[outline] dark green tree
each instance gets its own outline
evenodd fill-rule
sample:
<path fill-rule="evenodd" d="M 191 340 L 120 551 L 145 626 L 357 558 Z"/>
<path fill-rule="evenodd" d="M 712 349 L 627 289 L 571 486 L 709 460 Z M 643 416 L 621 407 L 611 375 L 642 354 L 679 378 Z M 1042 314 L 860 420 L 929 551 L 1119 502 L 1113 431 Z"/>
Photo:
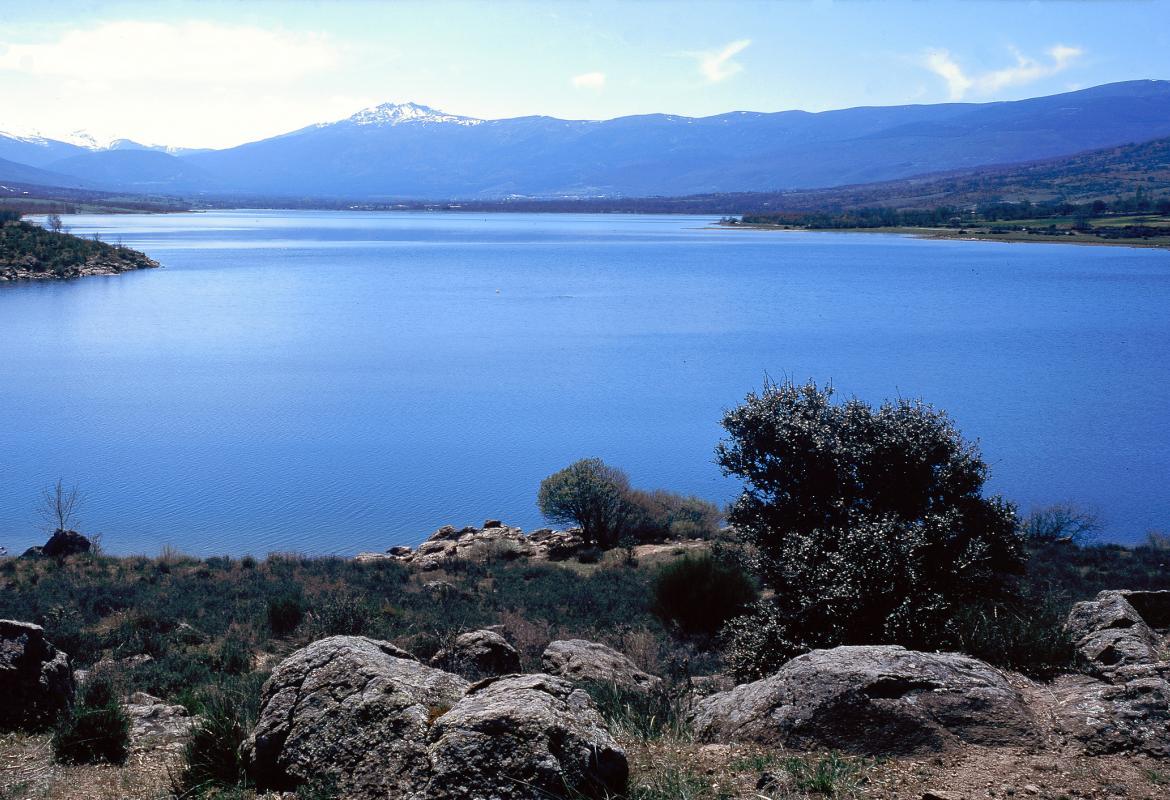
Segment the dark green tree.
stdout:
<path fill-rule="evenodd" d="M 790 383 L 765 385 L 722 419 L 730 438 L 719 444 L 716 458 L 725 473 L 744 479 L 744 490 L 729 512 L 729 521 L 757 551 L 759 576 L 775 593 L 775 600 L 760 608 L 758 619 L 738 625 L 741 674 L 773 667 L 758 658 L 781 660 L 807 648 L 848 644 L 893 643 L 929 648 L 943 640 L 958 608 L 1006 595 L 1027 560 L 1013 505 L 981 494 L 988 470 L 975 445 L 965 441 L 946 414 L 916 400 L 887 401 L 876 409 L 857 399 L 836 403 L 831 389 Z"/>

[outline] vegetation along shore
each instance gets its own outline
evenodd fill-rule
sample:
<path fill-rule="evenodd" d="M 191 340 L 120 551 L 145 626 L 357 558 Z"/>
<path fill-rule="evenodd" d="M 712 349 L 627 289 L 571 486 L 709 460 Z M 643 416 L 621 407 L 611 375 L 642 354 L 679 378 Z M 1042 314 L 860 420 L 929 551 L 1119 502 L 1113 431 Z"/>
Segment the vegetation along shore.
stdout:
<path fill-rule="evenodd" d="M 579 799 L 886 798 L 1162 798 L 1170 777 L 1170 689 L 1166 631 L 1170 626 L 1170 543 L 1159 533 L 1135 547 L 1093 543 L 1094 518 L 1070 506 L 1047 507 L 1020 519 L 1009 501 L 982 493 L 988 467 L 944 413 L 904 398 L 874 407 L 811 385 L 767 385 L 726 414 L 716 460 L 747 489 L 725 513 L 700 499 L 634 488 L 619 468 L 586 458 L 548 476 L 535 498 L 545 517 L 566 527 L 525 532 L 497 520 L 461 528 L 445 525 L 420 545 L 343 558 L 271 553 L 268 557 L 110 556 L 73 528 L 81 495 L 60 483 L 46 491 L 42 510 L 54 532 L 43 547 L 0 559 L 0 726 L 0 797 L 435 798 Z"/>
<path fill-rule="evenodd" d="M 160 267 L 159 263 L 140 252 L 120 245 L 113 245 L 100 241 L 97 237 L 85 238 L 73 235 L 65 231 L 60 216 L 51 213 L 48 218 L 48 228 L 22 221 L 19 213 L 0 210 L 0 281 L 55 280 L 97 275 L 112 275 L 132 270 Z"/>

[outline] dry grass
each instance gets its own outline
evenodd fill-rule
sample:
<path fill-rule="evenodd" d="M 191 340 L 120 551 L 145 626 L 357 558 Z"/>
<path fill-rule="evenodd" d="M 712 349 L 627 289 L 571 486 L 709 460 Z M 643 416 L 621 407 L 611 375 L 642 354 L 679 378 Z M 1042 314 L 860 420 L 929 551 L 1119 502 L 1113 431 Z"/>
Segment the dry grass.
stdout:
<path fill-rule="evenodd" d="M 177 764 L 177 753 L 160 750 L 133 752 L 124 766 L 97 765 L 65 766 L 53 762 L 49 735 L 8 734 L 0 737 L 0 800 L 150 800 L 169 796 L 168 772 Z"/>

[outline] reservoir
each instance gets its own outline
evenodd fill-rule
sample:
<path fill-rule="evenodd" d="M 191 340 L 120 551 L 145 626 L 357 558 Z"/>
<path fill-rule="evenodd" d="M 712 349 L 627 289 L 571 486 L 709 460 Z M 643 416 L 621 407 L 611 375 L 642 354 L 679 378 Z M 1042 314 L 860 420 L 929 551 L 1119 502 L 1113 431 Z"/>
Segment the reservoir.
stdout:
<path fill-rule="evenodd" d="M 730 501 L 739 490 L 713 463 L 722 412 L 770 379 L 816 380 L 875 404 L 888 397 L 919 397 L 947 411 L 969 439 L 977 439 L 991 470 L 990 489 L 1028 509 L 1067 501 L 1098 514 L 1108 539 L 1135 543 L 1151 529 L 1170 530 L 1170 252 L 1132 248 L 963 242 L 878 234 L 713 229 L 710 217 L 245 210 L 202 213 L 65 217 L 71 232 L 141 249 L 165 268 L 72 281 L 0 285 L 0 545 L 15 553 L 45 540 L 36 511 L 41 490 L 59 477 L 85 492 L 79 526 L 112 553 L 157 553 L 164 544 L 198 555 L 293 552 L 340 555 L 416 543 L 442 524 L 461 526 L 495 518 L 529 529 L 544 525 L 534 502 L 540 479 L 579 458 L 596 456 L 627 471 L 633 484 Z"/>

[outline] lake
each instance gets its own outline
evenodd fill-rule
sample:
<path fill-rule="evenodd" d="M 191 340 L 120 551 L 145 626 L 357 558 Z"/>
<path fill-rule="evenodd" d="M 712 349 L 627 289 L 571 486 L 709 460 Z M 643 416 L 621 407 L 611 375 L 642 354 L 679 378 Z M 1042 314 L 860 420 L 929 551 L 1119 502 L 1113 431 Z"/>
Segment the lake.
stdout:
<path fill-rule="evenodd" d="M 876 403 L 888 396 L 919 396 L 948 411 L 968 438 L 978 439 L 992 471 L 991 485 L 1023 508 L 1068 501 L 1098 513 L 1109 538 L 1132 542 L 1170 521 L 1170 252 L 1126 248 L 930 241 L 892 235 L 717 230 L 706 217 L 412 213 L 235 211 L 186 214 L 66 217 L 70 230 L 142 249 L 166 268 L 73 281 L 0 286 L 0 544 L 15 552 L 44 541 L 36 511 L 40 490 L 59 476 L 85 491 L 80 530 L 100 534 L 109 553 L 156 553 L 165 544 L 199 555 L 291 551 L 346 554 L 420 541 L 442 524 L 478 524 L 490 516 L 530 529 L 543 524 L 534 502 L 540 479 L 580 457 L 597 456 L 628 471 L 633 483 L 728 501 L 738 489 L 713 463 L 721 413 L 769 377 L 831 381 L 841 393 Z"/>

